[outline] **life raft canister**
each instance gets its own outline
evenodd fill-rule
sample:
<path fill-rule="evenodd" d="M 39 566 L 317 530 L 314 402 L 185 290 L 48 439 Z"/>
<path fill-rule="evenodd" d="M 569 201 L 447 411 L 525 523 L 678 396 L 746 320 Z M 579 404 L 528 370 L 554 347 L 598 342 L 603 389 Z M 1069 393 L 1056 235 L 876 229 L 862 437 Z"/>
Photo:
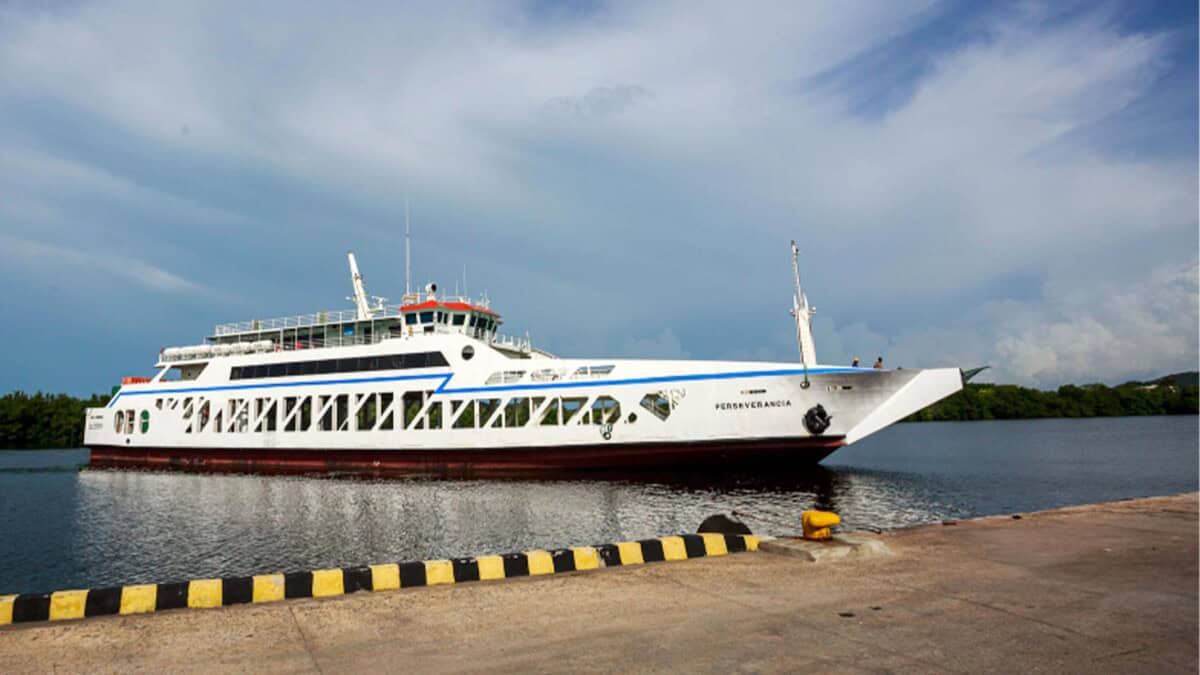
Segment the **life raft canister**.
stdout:
<path fill-rule="evenodd" d="M 832 418 L 819 403 L 808 410 L 805 414 L 804 419 L 804 423 L 807 429 L 814 435 L 819 435 L 826 431 L 831 424 Z"/>

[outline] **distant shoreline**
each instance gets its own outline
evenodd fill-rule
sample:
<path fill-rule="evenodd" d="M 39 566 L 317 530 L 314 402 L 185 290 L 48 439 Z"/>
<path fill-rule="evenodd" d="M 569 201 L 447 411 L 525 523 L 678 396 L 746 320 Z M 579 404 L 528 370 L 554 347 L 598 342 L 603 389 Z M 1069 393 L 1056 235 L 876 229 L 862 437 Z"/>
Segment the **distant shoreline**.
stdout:
<path fill-rule="evenodd" d="M 1080 385 L 1066 384 L 1053 391 L 1046 391 L 1013 385 L 968 383 L 963 390 L 905 418 L 903 422 L 946 421 L 1020 420 L 1057 418 L 1072 419 L 1107 417 L 1131 417 L 1200 414 L 1200 401 L 1195 372 L 1171 375 L 1152 382 L 1131 382 L 1112 387 L 1100 384 Z"/>

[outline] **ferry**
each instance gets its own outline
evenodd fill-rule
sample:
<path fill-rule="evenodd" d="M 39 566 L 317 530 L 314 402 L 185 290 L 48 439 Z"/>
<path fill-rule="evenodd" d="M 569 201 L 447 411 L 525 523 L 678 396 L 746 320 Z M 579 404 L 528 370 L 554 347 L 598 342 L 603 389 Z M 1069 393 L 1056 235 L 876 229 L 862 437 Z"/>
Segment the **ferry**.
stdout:
<path fill-rule="evenodd" d="M 800 287 L 798 248 L 792 242 L 793 314 L 800 362 L 560 358 L 532 345 L 530 339 L 501 334 L 502 319 L 488 299 L 442 294 L 434 283 L 415 294 L 406 278 L 406 293 L 398 306 L 368 295 L 353 253 L 348 254 L 355 309 L 218 325 L 202 344 L 162 349 L 150 377 L 126 377 L 106 407 L 87 410 L 85 436 L 93 467 L 137 467 L 216 471 L 379 474 L 400 473 L 470 476 L 672 466 L 726 466 L 767 461 L 792 465 L 811 464 L 963 388 L 964 374 L 959 368 L 895 369 L 818 365 L 811 330 L 813 311 Z"/>

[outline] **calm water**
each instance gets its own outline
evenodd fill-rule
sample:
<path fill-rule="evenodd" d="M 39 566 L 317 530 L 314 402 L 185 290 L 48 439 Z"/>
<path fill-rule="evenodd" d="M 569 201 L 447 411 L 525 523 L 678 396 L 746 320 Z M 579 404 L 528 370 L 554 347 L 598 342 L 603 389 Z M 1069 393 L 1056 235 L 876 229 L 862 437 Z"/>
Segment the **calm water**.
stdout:
<path fill-rule="evenodd" d="M 502 481 L 368 480 L 77 470 L 89 457 L 86 450 L 0 452 L 0 594 L 285 571 L 599 543 L 693 531 L 706 515 L 737 511 L 756 532 L 790 532 L 801 511 L 815 506 L 839 512 L 847 529 L 890 528 L 934 521 L 1197 490 L 1197 416 L 1176 417 L 911 424 L 894 426 L 860 444 L 838 451 L 820 467 L 783 475 L 714 477 L 680 474 L 612 480 Z"/>

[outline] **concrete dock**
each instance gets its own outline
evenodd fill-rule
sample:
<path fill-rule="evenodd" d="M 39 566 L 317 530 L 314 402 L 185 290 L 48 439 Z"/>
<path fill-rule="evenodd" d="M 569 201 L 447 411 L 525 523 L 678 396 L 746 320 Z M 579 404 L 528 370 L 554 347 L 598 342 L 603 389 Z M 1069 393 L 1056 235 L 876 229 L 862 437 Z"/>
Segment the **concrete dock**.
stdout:
<path fill-rule="evenodd" d="M 881 535 L 893 556 L 818 562 L 761 552 L 531 578 L 349 595 L 336 598 L 11 626 L 0 630 L 0 668 L 6 672 L 85 671 L 232 671 L 279 672 L 408 671 L 626 672 L 695 670 L 711 672 L 852 671 L 944 672 L 1197 672 L 1198 594 L 1198 497 L 1195 493 L 913 528 Z"/>

